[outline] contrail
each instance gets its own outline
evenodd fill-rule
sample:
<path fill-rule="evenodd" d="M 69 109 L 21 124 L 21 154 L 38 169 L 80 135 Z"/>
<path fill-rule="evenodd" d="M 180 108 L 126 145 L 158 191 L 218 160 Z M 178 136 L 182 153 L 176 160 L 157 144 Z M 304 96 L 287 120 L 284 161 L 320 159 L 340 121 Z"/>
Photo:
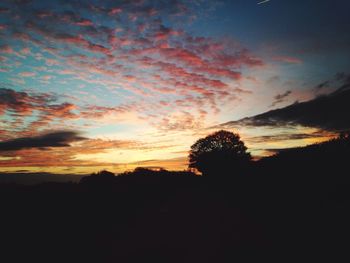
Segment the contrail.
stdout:
<path fill-rule="evenodd" d="M 264 0 L 262 1 L 257 3 L 258 5 L 266 3 L 270 1 L 271 0 Z"/>

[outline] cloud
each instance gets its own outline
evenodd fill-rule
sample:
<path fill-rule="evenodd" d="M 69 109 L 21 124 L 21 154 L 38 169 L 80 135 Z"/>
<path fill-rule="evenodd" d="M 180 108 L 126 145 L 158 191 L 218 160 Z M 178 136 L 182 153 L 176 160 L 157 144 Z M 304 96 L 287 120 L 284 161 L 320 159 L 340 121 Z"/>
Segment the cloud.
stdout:
<path fill-rule="evenodd" d="M 339 72 L 335 74 L 334 79 L 337 81 L 342 81 L 346 84 L 350 83 L 350 74 L 348 74 L 344 72 Z"/>
<path fill-rule="evenodd" d="M 111 8 L 108 13 L 108 14 L 112 16 L 113 15 L 114 15 L 118 14 L 122 12 L 122 9 L 119 7 L 113 7 L 115 8 Z"/>
<path fill-rule="evenodd" d="M 8 45 L 1 45 L 0 48 L 0 53 L 7 54 L 13 54 L 15 53 L 12 47 Z"/>
<path fill-rule="evenodd" d="M 160 122 L 155 124 L 160 130 L 167 131 L 179 131 L 194 130 L 199 129 L 204 127 L 204 120 L 188 112 L 183 112 L 181 113 L 173 114 L 169 116 L 165 117 L 164 116 Z"/>
<path fill-rule="evenodd" d="M 323 82 L 314 87 L 314 88 L 316 91 L 329 87 L 330 83 L 330 81 L 327 81 Z"/>
<path fill-rule="evenodd" d="M 285 92 L 286 93 L 276 95 L 274 98 L 274 102 L 272 103 L 270 107 L 273 107 L 280 103 L 284 102 L 287 97 L 293 92 L 289 90 Z"/>
<path fill-rule="evenodd" d="M 20 91 L 16 91 L 12 89 L 6 88 L 0 88 L 0 115 L 4 114 L 8 111 L 14 116 L 20 117 L 23 116 L 27 116 L 33 113 L 34 110 L 41 112 L 43 114 L 52 116 L 58 118 L 71 118 L 75 115 L 71 111 L 77 107 L 75 105 L 67 102 L 60 104 L 52 104 L 57 100 L 57 96 L 52 93 L 31 93 Z"/>
<path fill-rule="evenodd" d="M 89 139 L 81 143 L 80 146 L 75 146 L 74 149 L 77 153 L 82 154 L 92 154 L 105 152 L 111 149 L 128 149 L 141 148 L 143 144 L 141 142 L 129 140 L 116 140 L 96 139 Z"/>
<path fill-rule="evenodd" d="M 264 126 L 270 126 L 279 127 L 300 125 L 308 127 L 313 127 L 331 131 L 338 131 L 350 129 L 350 120 L 349 116 L 350 108 L 350 78 L 343 77 L 339 88 L 335 91 L 327 95 L 320 96 L 314 99 L 304 102 L 296 103 L 280 109 L 269 111 L 265 113 L 235 121 L 226 123 L 222 125 L 227 127 L 244 126 L 251 126 L 255 127 Z M 284 94 L 275 97 L 276 100 L 282 98 Z"/>
<path fill-rule="evenodd" d="M 31 95 L 25 92 L 18 92 L 14 90 L 6 88 L 0 88 L 0 115 L 5 114 L 5 111 L 10 111 L 22 115 L 27 115 L 31 114 L 34 109 L 40 104 L 43 104 L 49 102 L 51 98 L 51 95 L 43 93 L 39 95 Z"/>
<path fill-rule="evenodd" d="M 6 133 L 17 134 L 20 136 L 35 133 L 40 129 L 55 129 L 55 122 L 60 121 L 62 122 L 67 120 L 71 120 L 79 118 L 80 109 L 77 105 L 67 102 L 58 103 L 58 95 L 53 93 L 16 91 L 8 88 L 0 88 L 0 116 L 9 116 L 10 118 L 2 128 Z M 0 133 L 0 138 L 6 139 L 5 135 Z"/>
<path fill-rule="evenodd" d="M 93 24 L 93 22 L 91 20 L 87 19 L 81 19 L 77 21 L 76 20 L 75 25 L 82 26 L 92 26 Z"/>
<path fill-rule="evenodd" d="M 9 9 L 4 7 L 0 7 L 0 14 L 6 13 L 9 12 Z"/>
<path fill-rule="evenodd" d="M 347 90 L 349 90 L 350 86 L 350 73 L 346 74 L 347 73 L 337 73 L 335 77 L 335 80 L 342 84 L 341 85 L 337 92 L 341 92 Z"/>
<path fill-rule="evenodd" d="M 316 96 L 321 96 L 333 91 L 338 87 L 338 91 L 345 90 L 343 89 L 348 89 L 350 86 L 350 74 L 348 74 L 344 72 L 338 72 L 331 78 L 317 85 L 312 89 L 316 92 Z M 320 95 L 320 92 L 324 93 Z"/>
<path fill-rule="evenodd" d="M 73 129 L 79 124 L 71 120 L 79 120 L 79 123 L 114 122 L 122 120 L 129 120 L 135 122 L 140 119 L 161 131 L 168 130 L 187 130 L 201 128 L 209 118 L 220 113 L 220 109 L 231 106 L 234 101 L 251 94 L 254 90 L 246 91 L 240 84 L 249 70 L 264 66 L 264 61 L 233 39 L 215 39 L 208 37 L 195 37 L 185 30 L 185 24 L 199 14 L 203 15 L 213 4 L 206 1 L 155 1 L 151 0 L 139 1 L 112 1 L 101 0 L 98 5 L 82 1 L 52 1 L 47 5 L 42 5 L 34 0 L 33 5 L 21 6 L 16 3 L 10 3 L 9 16 L 4 21 L 9 39 L 8 43 L 16 42 L 16 46 L 5 45 L 6 57 L 15 56 L 16 50 L 22 56 L 21 60 L 31 57 L 45 66 L 46 70 L 38 70 L 27 63 L 19 75 L 23 77 L 32 77 L 33 83 L 46 84 L 62 83 L 62 90 L 71 90 L 78 100 L 37 101 L 31 93 L 27 91 L 27 97 L 19 103 L 0 105 L 0 114 L 6 114 L 23 122 L 15 126 L 22 135 L 24 129 L 31 133 L 44 129 L 56 129 L 59 121 Z M 103 102 L 105 94 L 111 98 L 116 97 L 114 104 Z M 78 83 L 88 88 L 84 91 L 70 88 Z M 10 122 L 7 131 L 14 130 L 15 124 Z M 91 93 L 83 96 L 76 96 L 82 92 Z M 21 77 L 22 84 L 33 84 L 25 81 Z M 22 19 L 14 19 L 18 15 Z M 178 112 L 174 114 L 174 106 Z M 93 98 L 94 105 L 90 104 Z"/>
<path fill-rule="evenodd" d="M 65 103 L 53 105 L 47 105 L 47 106 L 43 108 L 45 115 L 51 116 L 57 118 L 65 119 L 69 119 L 73 118 L 73 119 L 77 117 L 78 116 L 71 111 L 77 108 L 77 106 L 71 103 L 65 102 Z"/>
<path fill-rule="evenodd" d="M 32 77 L 36 76 L 36 73 L 34 72 L 23 72 L 19 73 L 19 76 L 24 77 Z"/>
<path fill-rule="evenodd" d="M 316 131 L 318 132 L 306 133 L 282 133 L 274 135 L 266 135 L 253 137 L 249 138 L 249 142 L 259 143 L 263 143 L 265 144 L 269 142 L 287 141 L 285 142 L 287 142 L 291 140 L 299 140 L 308 139 L 321 138 L 329 136 L 330 134 L 320 131 Z"/>
<path fill-rule="evenodd" d="M 87 138 L 82 137 L 78 132 L 72 131 L 57 131 L 37 136 L 30 137 L 26 137 L 18 138 L 0 142 L 0 151 L 17 151 L 23 149 L 36 148 L 61 147 L 69 147 L 70 143 L 84 140 Z"/>
<path fill-rule="evenodd" d="M 275 61 L 287 63 L 294 64 L 301 64 L 304 62 L 301 59 L 293 57 L 287 56 L 276 56 L 274 57 L 273 58 L 274 62 Z"/>
<path fill-rule="evenodd" d="M 91 169 L 100 169 L 101 166 L 107 167 L 118 166 L 119 157 L 123 159 L 125 164 L 125 154 L 138 154 L 140 151 L 145 152 L 157 150 L 159 151 L 166 148 L 173 147 L 162 143 L 148 143 L 140 141 L 111 139 L 91 138 L 81 138 L 80 134 L 75 132 L 72 136 L 64 136 L 68 139 L 59 142 L 68 146 L 66 147 L 54 146 L 26 148 L 10 151 L 1 151 L 0 167 L 40 167 L 43 169 L 50 166 L 52 170 L 58 168 L 61 170 L 65 167 L 76 168 L 91 171 Z M 37 136 L 30 136 L 24 137 L 29 139 L 42 137 L 42 135 Z M 47 141 L 52 142 L 51 137 Z"/>
<path fill-rule="evenodd" d="M 169 170 L 186 170 L 188 166 L 188 158 L 186 157 L 179 157 L 181 158 L 177 158 L 162 160 L 149 160 L 141 161 L 129 164 L 130 169 L 135 169 L 136 167 L 155 168 L 165 168 Z"/>

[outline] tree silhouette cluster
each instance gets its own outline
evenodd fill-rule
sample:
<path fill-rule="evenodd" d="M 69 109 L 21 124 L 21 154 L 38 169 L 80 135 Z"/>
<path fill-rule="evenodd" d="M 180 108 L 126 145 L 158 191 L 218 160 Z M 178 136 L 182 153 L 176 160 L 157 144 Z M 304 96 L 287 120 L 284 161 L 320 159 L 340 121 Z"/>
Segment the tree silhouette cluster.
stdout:
<path fill-rule="evenodd" d="M 185 177 L 196 176 L 196 174 L 192 172 L 188 171 L 169 171 L 163 168 L 155 170 L 150 168 L 144 167 L 138 167 L 133 170 L 134 171 L 128 171 L 120 174 L 117 176 L 131 176 L 136 177 L 140 176 L 155 177 L 163 176 L 164 177 L 181 176 Z"/>
<path fill-rule="evenodd" d="M 195 168 L 204 175 L 208 175 L 216 173 L 225 173 L 234 169 L 238 171 L 247 166 L 247 165 L 251 159 L 251 155 L 247 152 L 247 148 L 241 140 L 238 134 L 223 130 L 220 130 L 204 138 L 200 139 L 191 146 L 189 157 L 189 168 Z"/>

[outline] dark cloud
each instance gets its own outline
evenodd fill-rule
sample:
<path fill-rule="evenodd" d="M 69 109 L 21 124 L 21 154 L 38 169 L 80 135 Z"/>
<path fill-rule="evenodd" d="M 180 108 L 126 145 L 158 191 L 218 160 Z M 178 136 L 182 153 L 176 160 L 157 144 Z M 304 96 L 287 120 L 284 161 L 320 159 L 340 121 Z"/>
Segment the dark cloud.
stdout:
<path fill-rule="evenodd" d="M 346 74 L 347 73 L 337 73 L 336 76 L 336 80 L 341 83 L 341 84 L 340 88 L 335 92 L 337 93 L 347 90 L 350 88 L 350 73 Z"/>
<path fill-rule="evenodd" d="M 330 83 L 330 81 L 327 81 L 323 82 L 317 85 L 314 89 L 316 90 L 320 90 L 324 88 L 329 87 Z"/>
<path fill-rule="evenodd" d="M 345 81 L 350 82 L 350 74 L 346 74 L 345 72 L 338 72 L 335 76 L 335 80 L 340 81 Z"/>
<path fill-rule="evenodd" d="M 282 126 L 301 125 L 309 127 L 314 127 L 334 131 L 346 130 L 350 129 L 350 79 L 345 76 L 340 84 L 340 88 L 330 94 L 321 96 L 307 102 L 295 103 L 289 106 L 279 109 L 266 112 L 262 114 L 223 124 L 221 126 L 231 127 L 240 126 Z"/>
<path fill-rule="evenodd" d="M 9 9 L 8 8 L 0 7 L 0 14 L 3 13 L 5 13 L 9 11 Z"/>
<path fill-rule="evenodd" d="M 0 86 L 0 116 L 7 115 L 11 117 L 12 121 L 8 123 L 9 125 L 7 131 L 19 129 L 23 130 L 25 128 L 30 132 L 35 132 L 37 128 L 46 126 L 46 130 L 51 121 L 58 120 L 65 120 L 78 118 L 77 114 L 72 111 L 77 110 L 77 106 L 74 104 L 66 102 L 62 103 L 57 103 L 58 98 L 57 94 L 40 92 L 30 92 L 18 91 Z M 24 121 L 27 117 L 32 116 L 35 111 L 38 115 L 36 120 L 30 121 L 26 128 L 24 125 Z"/>
<path fill-rule="evenodd" d="M 62 147 L 69 147 L 71 142 L 81 141 L 87 139 L 83 137 L 77 132 L 73 131 L 56 131 L 53 132 L 37 136 L 30 137 L 26 137 L 18 138 L 0 142 L 0 151 L 14 151 L 23 149 L 34 148 Z"/>
<path fill-rule="evenodd" d="M 47 93 L 34 93 L 30 94 L 27 92 L 16 91 L 8 88 L 0 87 L 0 115 L 4 114 L 5 111 L 9 111 L 18 115 L 26 115 L 31 114 L 33 110 L 39 110 L 44 108 L 51 103 L 57 100 L 57 96 L 55 94 Z"/>
<path fill-rule="evenodd" d="M 284 102 L 287 97 L 293 92 L 289 90 L 285 92 L 286 93 L 276 95 L 274 98 L 274 102 L 272 103 L 270 107 L 273 107 L 280 103 Z"/>
<path fill-rule="evenodd" d="M 325 137 L 329 135 L 325 132 L 319 131 L 311 133 L 283 133 L 275 135 L 270 135 L 260 136 L 249 138 L 249 142 L 260 143 L 273 142 L 280 141 L 299 140 L 306 139 L 310 139 L 320 137 Z"/>
<path fill-rule="evenodd" d="M 6 110 L 16 112 L 20 114 L 24 114 L 25 115 L 32 112 L 33 108 L 33 104 L 35 104 L 38 100 L 38 98 L 30 96 L 28 93 L 24 92 L 17 92 L 11 89 L 5 88 L 0 88 L 0 115 L 2 115 Z"/>
<path fill-rule="evenodd" d="M 276 99 L 274 100 L 281 100 L 290 95 L 291 93 L 291 91 L 286 91 L 285 93 L 276 95 L 274 98 Z"/>
<path fill-rule="evenodd" d="M 350 85 L 350 74 L 348 74 L 344 72 L 338 72 L 330 79 L 323 82 L 319 84 L 314 87 L 314 90 L 316 93 L 322 90 L 326 89 L 330 89 L 335 86 L 335 87 L 340 85 L 340 88 L 338 88 L 339 91 L 343 89 L 347 89 Z"/>

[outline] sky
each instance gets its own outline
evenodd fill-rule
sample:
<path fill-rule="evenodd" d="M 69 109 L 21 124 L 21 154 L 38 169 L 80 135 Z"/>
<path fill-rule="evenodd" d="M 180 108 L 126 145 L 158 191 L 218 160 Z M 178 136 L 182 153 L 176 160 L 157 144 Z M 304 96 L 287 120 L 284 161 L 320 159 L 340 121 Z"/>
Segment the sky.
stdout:
<path fill-rule="evenodd" d="M 0 4 L 0 171 L 8 172 L 88 173 L 103 169 L 120 172 L 140 166 L 161 167 L 172 170 L 186 169 L 188 150 L 194 142 L 219 128 L 223 124 L 293 104 L 307 101 L 336 91 L 349 72 L 350 60 L 350 2 L 346 0 L 293 1 L 287 0 L 272 0 L 264 2 L 252 0 L 218 1 L 190 0 L 81 1 L 75 0 L 2 0 Z M 280 126 L 231 126 L 226 128 L 239 133 L 255 159 L 271 154 L 272 150 L 306 145 L 328 139 L 336 134 L 335 130 L 297 124 Z"/>

